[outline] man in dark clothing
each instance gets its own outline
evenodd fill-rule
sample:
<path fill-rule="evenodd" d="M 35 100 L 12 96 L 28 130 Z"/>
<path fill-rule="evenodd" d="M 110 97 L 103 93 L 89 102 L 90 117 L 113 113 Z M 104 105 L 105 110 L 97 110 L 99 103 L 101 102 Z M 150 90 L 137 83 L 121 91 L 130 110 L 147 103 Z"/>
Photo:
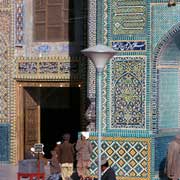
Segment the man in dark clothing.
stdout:
<path fill-rule="evenodd" d="M 61 171 L 62 179 L 65 180 L 67 179 L 72 175 L 73 171 L 74 152 L 74 148 L 73 144 L 72 144 L 68 141 L 70 141 L 70 134 L 64 134 L 63 137 L 63 142 L 64 143 L 60 144 L 59 149 L 59 156 L 61 167 Z"/>
<path fill-rule="evenodd" d="M 116 176 L 114 170 L 110 167 L 108 162 L 107 159 L 103 158 L 101 161 L 101 173 L 102 171 L 101 176 L 101 180 L 116 180 Z M 95 178 L 87 177 L 88 180 L 97 180 L 99 179 Z"/>
<path fill-rule="evenodd" d="M 35 150 L 34 147 L 31 147 L 30 150 L 25 153 L 25 159 L 37 159 L 38 158 L 36 152 L 35 154 Z"/>

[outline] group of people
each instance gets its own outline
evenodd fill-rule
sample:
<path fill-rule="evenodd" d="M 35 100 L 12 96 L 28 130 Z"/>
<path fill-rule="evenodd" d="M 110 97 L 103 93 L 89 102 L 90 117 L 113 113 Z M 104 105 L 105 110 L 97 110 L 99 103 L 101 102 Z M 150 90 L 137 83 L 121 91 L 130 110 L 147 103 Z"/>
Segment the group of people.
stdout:
<path fill-rule="evenodd" d="M 97 180 L 97 178 L 91 177 L 89 170 L 90 164 L 90 160 L 93 148 L 91 143 L 92 142 L 88 141 L 89 137 L 89 132 L 81 132 L 81 138 L 74 144 L 70 143 L 70 134 L 64 134 L 62 143 L 57 141 L 55 148 L 51 152 L 51 159 L 49 160 L 43 159 L 43 152 L 37 156 L 42 160 L 44 160 L 45 164 L 49 164 L 50 168 L 50 175 L 48 180 Z M 177 134 L 174 140 L 169 144 L 168 149 L 166 162 L 164 171 L 168 178 L 174 180 L 178 180 L 180 177 L 180 134 Z M 101 158 L 101 180 L 116 180 L 115 171 L 110 167 L 106 158 Z M 36 154 L 33 147 L 30 149 L 32 154 L 27 154 L 26 158 L 36 158 Z M 76 166 L 76 171 L 74 171 L 74 162 L 75 156 L 77 161 Z"/>
<path fill-rule="evenodd" d="M 63 137 L 63 141 L 62 143 L 58 142 L 57 143 L 55 148 L 51 151 L 52 157 L 50 161 L 50 168 L 51 176 L 50 174 L 49 180 L 58 180 L 59 174 L 61 174 L 61 176 L 62 180 L 97 180 L 97 178 L 91 177 L 90 174 L 89 169 L 91 161 L 90 160 L 93 148 L 91 143 L 92 142 L 88 141 L 89 137 L 89 132 L 81 132 L 81 138 L 79 139 L 78 140 L 76 144 L 71 144 L 70 141 L 70 134 L 64 134 Z M 116 180 L 115 173 L 113 169 L 109 166 L 108 161 L 106 158 L 102 158 L 101 163 L 101 180 Z M 76 170 L 74 174 L 74 168 L 73 163 L 74 161 L 74 157 L 76 157 Z"/>
<path fill-rule="evenodd" d="M 89 136 L 89 132 L 81 132 L 81 138 L 77 140 L 79 141 L 75 144 L 70 143 L 70 134 L 67 134 L 69 133 L 63 135 L 63 143 L 57 142 L 56 146 L 51 152 L 52 157 L 50 160 L 50 171 L 51 175 L 49 179 L 51 178 L 51 179 L 55 180 L 56 176 L 58 180 L 59 174 L 61 174 L 61 176 L 62 180 L 67 180 L 72 179 L 73 172 L 74 168 L 74 157 L 76 157 L 77 165 L 76 163 L 77 172 L 77 176 L 81 179 L 83 180 L 84 178 L 89 176 L 90 159 L 92 151 L 92 144 L 88 140 Z"/>
<path fill-rule="evenodd" d="M 93 148 L 91 142 L 87 139 L 89 139 L 89 132 L 81 132 L 81 135 L 77 142 L 73 144 L 69 141 L 71 137 L 69 133 L 64 134 L 62 138 L 62 142 L 57 142 L 55 147 L 51 150 L 51 159 L 47 160 L 46 158 L 43 158 L 43 151 L 38 158 L 39 158 L 44 161 L 44 164 L 49 165 L 50 169 L 50 175 L 47 180 L 97 180 L 97 178 L 91 177 L 90 174 L 89 167 L 90 169 L 91 160 L 91 156 Z M 101 163 L 101 180 L 116 180 L 115 174 L 114 170 L 110 167 L 109 168 L 108 160 L 104 158 L 102 158 Z M 34 148 L 31 148 L 32 157 L 30 158 L 37 158 L 35 153 L 34 152 Z"/>

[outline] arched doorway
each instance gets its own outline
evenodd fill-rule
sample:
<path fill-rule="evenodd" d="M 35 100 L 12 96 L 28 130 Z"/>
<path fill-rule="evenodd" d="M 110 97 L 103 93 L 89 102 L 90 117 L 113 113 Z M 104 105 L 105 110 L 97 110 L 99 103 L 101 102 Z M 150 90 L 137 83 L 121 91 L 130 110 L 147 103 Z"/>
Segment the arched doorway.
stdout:
<path fill-rule="evenodd" d="M 180 35 L 180 22 L 171 28 L 161 39 L 154 50 L 154 57 L 152 63 L 152 105 L 153 123 L 153 129 L 156 133 L 160 130 L 165 131 L 169 129 L 174 130 L 180 128 L 179 119 L 179 112 L 180 108 L 179 104 L 179 99 L 180 93 L 179 95 L 180 87 L 179 79 L 180 71 L 180 45 L 179 41 Z"/>
<path fill-rule="evenodd" d="M 75 143 L 78 137 L 77 134 L 79 130 L 80 132 L 80 88 L 78 87 L 63 87 L 59 88 L 53 87 L 55 88 L 41 88 L 41 137 L 41 141 L 45 146 L 44 150 L 45 152 L 46 158 L 50 156 L 49 152 L 53 149 L 57 141 L 62 141 L 62 135 L 65 133 L 70 133 L 71 135 L 71 143 Z"/>
<path fill-rule="evenodd" d="M 179 133 L 180 127 L 180 118 L 179 114 L 180 110 L 180 99 L 179 101 L 180 93 L 180 80 L 179 82 L 180 76 L 180 45 L 179 41 L 180 35 L 180 22 L 171 28 L 161 39 L 155 48 L 153 52 L 154 57 L 152 63 L 152 105 L 151 103 L 152 110 L 152 129 L 156 135 L 158 134 L 155 139 L 155 159 L 159 159 L 155 163 L 155 171 L 157 172 L 161 179 L 165 178 L 164 169 L 167 156 L 167 150 L 169 143 L 174 137 L 176 133 Z"/>
<path fill-rule="evenodd" d="M 29 82 L 23 83 L 22 82 L 17 84 L 17 104 L 19 115 L 17 116 L 18 122 L 19 144 L 18 149 L 19 159 L 23 159 L 26 158 L 26 152 L 36 143 L 43 143 L 44 147 L 45 157 L 50 159 L 50 152 L 54 147 L 57 141 L 62 141 L 62 135 L 67 132 L 71 134 L 71 142 L 75 143 L 78 137 L 78 133 L 81 129 L 81 83 L 68 84 L 70 83 L 44 83 L 46 82 L 36 83 Z"/>

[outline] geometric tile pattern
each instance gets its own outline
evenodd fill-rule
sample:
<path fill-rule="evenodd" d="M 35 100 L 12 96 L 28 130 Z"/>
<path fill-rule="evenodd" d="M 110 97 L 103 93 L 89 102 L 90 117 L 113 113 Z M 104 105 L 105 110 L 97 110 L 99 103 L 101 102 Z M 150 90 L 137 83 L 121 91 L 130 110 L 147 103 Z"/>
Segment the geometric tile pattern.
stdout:
<path fill-rule="evenodd" d="M 101 146 L 102 150 L 101 152 L 103 157 L 107 158 L 109 163 L 111 166 L 115 171 L 118 180 L 119 179 L 149 179 L 150 177 L 150 172 L 151 146 L 151 142 L 150 138 L 136 138 L 114 137 L 102 137 L 102 142 Z M 97 175 L 97 166 L 96 161 L 98 157 L 98 152 L 97 137 L 92 137 L 92 135 L 90 139 L 93 146 L 93 152 L 91 157 L 92 161 L 91 166 L 91 174 L 95 176 Z"/>
<path fill-rule="evenodd" d="M 103 13 L 104 16 L 103 21 L 104 23 L 103 32 L 102 36 L 103 34 L 102 38 L 103 36 L 103 41 L 101 41 L 105 44 L 108 44 L 108 37 L 107 39 L 108 35 L 108 27 L 107 29 L 108 21 L 108 12 L 107 14 L 108 10 L 108 0 L 104 0 L 104 5 L 103 3 L 104 7 L 104 15 Z"/>
<path fill-rule="evenodd" d="M 96 32 L 96 0 L 92 0 L 90 1 L 89 2 L 89 8 L 88 6 L 89 11 L 88 22 L 88 34 L 89 32 L 88 41 L 88 46 L 95 46 L 96 44 L 96 33 L 93 32 Z M 88 75 L 87 84 L 89 85 L 88 90 L 88 97 L 91 99 L 95 99 L 95 94 L 96 74 L 96 69 L 93 63 L 89 60 L 88 63 Z"/>
<path fill-rule="evenodd" d="M 102 26 L 101 27 L 101 31 L 97 35 L 97 39 L 101 40 L 100 42 L 106 45 L 108 45 L 108 13 L 108 9 L 109 9 L 108 5 L 109 1 L 108 0 L 104 0 L 102 5 L 100 5 L 100 4 L 100 0 L 98 5 L 101 6 L 102 10 L 99 9 L 99 12 L 97 12 L 98 16 L 100 16 L 103 18 L 101 19 L 103 23 L 100 25 L 104 25 Z M 108 78 L 107 72 L 108 66 L 109 65 L 105 66 L 103 73 L 103 77 L 102 82 L 103 86 L 102 91 L 102 131 L 105 131 L 106 129 L 107 124 L 106 121 L 107 118 L 109 113 L 107 113 L 107 100 L 108 102 L 107 95 L 107 90 L 106 92 L 107 86 L 107 76 Z M 96 28 L 100 29 L 99 23 L 97 26 L 99 26 Z M 101 12 L 101 16 L 100 14 Z M 101 3 L 102 4 L 102 1 Z"/>
<path fill-rule="evenodd" d="M 0 120 L 4 121 L 7 120 L 8 114 L 8 99 L 9 101 L 8 94 L 9 96 L 8 91 L 10 87 L 8 86 L 9 82 L 9 67 L 8 63 L 10 63 L 10 41 L 11 35 L 10 37 L 11 31 L 10 25 L 11 23 L 11 13 L 9 9 L 6 10 L 8 11 L 2 11 L 0 14 L 0 20 L 1 18 L 0 25 L 0 66 L 1 74 L 0 87 L 1 91 L 0 98 L 0 118 L 1 118 Z"/>
<path fill-rule="evenodd" d="M 107 69 L 109 65 L 107 66 L 105 66 L 103 74 L 103 78 L 102 82 L 103 86 L 102 91 L 102 131 L 106 131 L 107 125 L 107 119 L 110 114 L 107 110 L 107 102 L 109 102 L 108 98 L 107 97 L 108 94 L 106 90 L 107 90 L 108 81 L 107 80 L 108 76 Z"/>
<path fill-rule="evenodd" d="M 112 21 L 111 19 L 112 27 L 112 33 L 113 35 L 124 34 L 140 34 L 144 33 L 146 21 L 146 0 L 138 0 L 134 1 L 130 0 L 112 0 L 111 9 L 111 15 Z"/>
<path fill-rule="evenodd" d="M 94 131 L 95 129 L 95 95 L 96 87 L 95 89 L 96 79 L 96 70 L 94 65 L 89 59 L 88 63 L 87 72 L 88 72 L 87 81 L 87 86 L 88 84 L 87 91 L 87 95 L 90 101 L 90 105 L 86 113 L 88 113 L 89 117 L 89 124 L 87 127 L 88 130 L 90 131 Z M 88 20 L 88 35 L 89 33 L 88 40 L 88 46 L 95 46 L 96 44 L 96 33 L 93 32 L 96 32 L 96 0 L 90 0 L 88 6 L 89 13 Z"/>
<path fill-rule="evenodd" d="M 111 127 L 112 129 L 127 128 L 131 128 L 135 129 L 139 128 L 144 129 L 145 127 L 145 57 L 117 57 L 112 60 L 112 68 L 111 66 L 112 71 L 111 78 L 112 78 L 111 83 L 111 98 L 112 96 L 111 102 L 112 112 Z"/>
<path fill-rule="evenodd" d="M 24 24 L 23 20 L 24 14 L 24 7 L 23 0 L 16 0 L 15 5 L 15 42 L 16 46 L 22 46 L 24 41 Z"/>
<path fill-rule="evenodd" d="M 14 35 L 12 31 L 13 29 L 13 24 L 12 20 L 14 20 L 13 17 L 13 5 L 11 5 L 12 0 L 2 0 L 4 1 L 0 1 L 0 72 L 1 70 L 0 77 L 0 130 L 0 161 L 7 163 L 11 162 L 12 159 L 16 151 L 14 148 L 14 134 L 15 128 L 12 132 L 10 128 L 14 127 L 13 121 L 11 120 L 14 120 L 14 110 L 13 110 L 11 105 L 14 105 L 14 99 L 16 98 L 11 98 L 11 93 L 13 93 L 11 74 L 12 73 L 13 75 L 13 72 L 11 68 L 12 67 L 14 68 L 12 60 L 13 49 L 12 47 L 14 43 L 13 41 Z M 10 147 L 10 143 L 11 141 L 11 145 Z M 11 122 L 11 127 L 10 125 Z"/>

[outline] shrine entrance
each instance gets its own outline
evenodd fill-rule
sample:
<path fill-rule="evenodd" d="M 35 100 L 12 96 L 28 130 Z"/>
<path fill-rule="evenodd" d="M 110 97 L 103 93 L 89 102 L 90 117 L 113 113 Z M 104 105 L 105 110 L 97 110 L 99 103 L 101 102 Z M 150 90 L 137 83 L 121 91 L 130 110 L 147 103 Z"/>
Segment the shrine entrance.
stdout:
<path fill-rule="evenodd" d="M 71 142 L 75 143 L 78 137 L 78 133 L 81 129 L 80 121 L 81 117 L 80 107 L 81 91 L 81 84 L 76 84 L 69 86 L 67 84 L 59 83 L 50 84 L 46 83 L 18 83 L 17 92 L 17 102 L 18 112 L 17 116 L 18 122 L 18 132 L 19 136 L 18 151 L 18 159 L 22 159 L 26 158 L 26 152 L 36 143 L 43 143 L 44 147 L 45 157 L 50 159 L 50 152 L 55 146 L 57 141 L 62 141 L 62 135 L 65 133 L 71 133 Z"/>

